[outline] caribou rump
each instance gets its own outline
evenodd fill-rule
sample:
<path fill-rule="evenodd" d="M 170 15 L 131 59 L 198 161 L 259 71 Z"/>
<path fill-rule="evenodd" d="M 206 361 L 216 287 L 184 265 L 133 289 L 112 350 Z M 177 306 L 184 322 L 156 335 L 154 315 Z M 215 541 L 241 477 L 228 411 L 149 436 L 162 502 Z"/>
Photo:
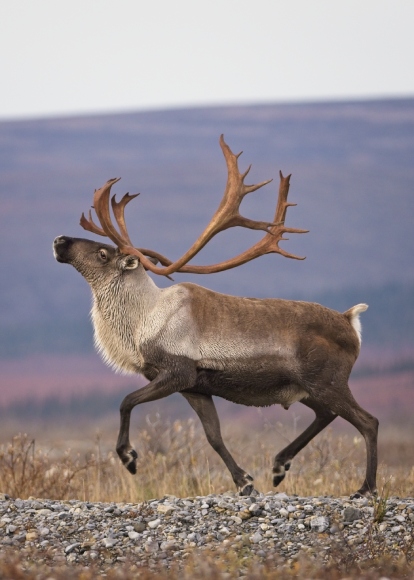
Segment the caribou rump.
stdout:
<path fill-rule="evenodd" d="M 236 463 L 222 440 L 219 420 L 212 397 L 217 396 L 236 403 L 258 407 L 279 404 L 286 408 L 298 401 L 314 411 L 315 419 L 307 429 L 275 456 L 273 468 L 273 483 L 276 487 L 284 478 L 295 455 L 338 416 L 350 422 L 364 437 L 367 452 L 366 477 L 354 497 L 376 493 L 377 445 L 378 420 L 358 405 L 348 386 L 348 378 L 359 353 L 361 340 L 360 314 L 368 305 L 358 303 L 343 314 L 314 303 L 276 299 L 257 299 L 224 295 L 191 283 L 179 283 L 164 289 L 158 288 L 146 271 L 169 277 L 174 272 L 207 274 L 236 267 L 267 253 L 279 253 L 287 258 L 302 259 L 278 247 L 285 233 L 307 233 L 301 229 L 285 227 L 286 210 L 292 204 L 287 201 L 290 177 L 280 174 L 279 193 L 274 221 L 255 221 L 242 216 L 238 209 L 244 196 L 267 184 L 246 185 L 244 181 L 250 168 L 241 175 L 238 168 L 238 155 L 233 154 L 221 135 L 220 143 L 227 165 L 228 177 L 223 199 L 208 225 L 190 249 L 175 262 L 152 250 L 134 247 L 129 237 L 124 217 L 125 206 L 135 197 L 127 194 L 118 202 L 112 197 L 112 209 L 118 228 L 113 225 L 109 203 L 110 189 L 119 179 L 112 179 L 94 193 L 94 208 L 101 226 L 82 215 L 80 223 L 84 229 L 110 239 L 117 247 L 85 239 L 60 236 L 54 240 L 54 253 L 57 261 L 73 265 L 91 285 L 93 300 L 92 315 L 96 345 L 106 362 L 120 371 L 143 374 L 150 383 L 126 396 L 120 407 L 120 429 L 116 449 L 121 460 L 131 473 L 136 473 L 137 454 L 129 440 L 130 414 L 135 405 L 159 399 L 178 392 L 186 399 L 200 418 L 208 441 L 224 462 L 241 494 L 248 495 L 254 490 L 252 477 Z M 208 267 L 187 264 L 217 233 L 235 225 L 266 232 L 262 239 L 236 257 Z"/>

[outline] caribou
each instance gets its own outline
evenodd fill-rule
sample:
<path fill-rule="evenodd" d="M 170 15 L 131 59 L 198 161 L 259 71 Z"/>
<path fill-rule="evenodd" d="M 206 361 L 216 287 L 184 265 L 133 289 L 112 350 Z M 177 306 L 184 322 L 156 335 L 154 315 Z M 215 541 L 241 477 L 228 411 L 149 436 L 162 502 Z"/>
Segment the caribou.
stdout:
<path fill-rule="evenodd" d="M 179 283 L 160 289 L 146 271 L 169 277 L 174 273 L 208 274 L 234 268 L 268 253 L 278 253 L 288 258 L 304 259 L 278 247 L 285 234 L 308 231 L 285 226 L 287 207 L 295 205 L 287 201 L 291 175 L 285 177 L 281 174 L 274 221 L 257 221 L 241 216 L 239 207 L 244 197 L 267 184 L 270 180 L 254 185 L 244 184 L 250 168 L 240 174 L 238 163 L 239 154 L 234 154 L 221 136 L 220 145 L 226 162 L 228 176 L 224 195 L 210 222 L 188 251 L 174 262 L 156 251 L 134 247 L 128 233 L 124 216 L 125 206 L 136 196 L 127 194 L 117 203 L 115 196 L 110 199 L 111 188 L 119 179 L 112 179 L 94 193 L 93 207 L 100 223 L 94 223 L 90 210 L 88 220 L 83 213 L 80 223 L 85 230 L 110 239 L 116 247 L 87 239 L 59 236 L 53 241 L 56 261 L 73 265 L 90 285 L 93 297 L 92 317 L 96 347 L 106 362 L 117 370 L 142 375 L 150 382 L 124 398 L 120 407 L 120 428 L 116 448 L 121 461 L 133 475 L 137 469 L 137 453 L 130 443 L 129 433 L 131 412 L 135 406 L 179 393 L 187 400 L 200 419 L 208 441 L 226 465 L 241 495 L 250 495 L 254 490 L 253 477 L 237 464 L 224 443 L 213 395 L 239 404 L 260 407 L 280 404 L 286 409 L 295 402 L 300 402 L 316 414 L 309 427 L 275 456 L 273 467 L 273 485 L 280 485 L 296 454 L 338 416 L 352 424 L 362 435 L 366 444 L 366 475 L 361 487 L 355 492 L 354 498 L 376 493 L 377 445 L 378 420 L 358 405 L 349 388 L 348 379 L 360 351 L 361 337 L 360 313 L 367 309 L 367 304 L 357 304 L 342 314 L 312 302 L 241 297 L 222 294 L 192 283 Z M 262 239 L 240 254 L 223 262 L 204 266 L 188 264 L 218 232 L 236 226 L 264 231 Z"/>

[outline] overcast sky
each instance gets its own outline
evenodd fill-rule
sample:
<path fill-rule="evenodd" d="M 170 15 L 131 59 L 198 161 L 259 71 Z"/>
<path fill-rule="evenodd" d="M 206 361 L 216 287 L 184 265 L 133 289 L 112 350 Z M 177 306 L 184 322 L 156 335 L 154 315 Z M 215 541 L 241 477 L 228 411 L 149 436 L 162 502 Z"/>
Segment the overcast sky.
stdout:
<path fill-rule="evenodd" d="M 404 96 L 414 96 L 414 2 L 410 0 L 245 0 L 158 0 L 3 0 L 0 9 L 0 119 L 207 105 Z"/>

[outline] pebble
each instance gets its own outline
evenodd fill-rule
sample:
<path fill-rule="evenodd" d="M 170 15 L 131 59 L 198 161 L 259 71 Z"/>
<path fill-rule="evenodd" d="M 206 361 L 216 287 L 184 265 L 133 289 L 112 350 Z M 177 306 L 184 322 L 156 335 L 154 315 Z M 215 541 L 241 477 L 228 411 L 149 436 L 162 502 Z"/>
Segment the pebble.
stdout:
<path fill-rule="evenodd" d="M 352 522 L 361 519 L 362 515 L 362 513 L 360 509 L 351 506 L 347 506 L 343 511 L 343 515 L 344 521 L 348 522 Z"/>
<path fill-rule="evenodd" d="M 178 562 L 184 563 L 190 549 L 228 550 L 234 547 L 263 560 L 270 557 L 284 557 L 287 563 L 292 562 L 305 552 L 327 559 L 331 549 L 337 544 L 357 547 L 367 541 L 367 535 L 373 542 L 377 536 L 398 558 L 414 534 L 414 498 L 388 498 L 386 512 L 381 522 L 374 523 L 375 503 L 370 499 L 289 496 L 284 493 L 257 494 L 250 497 L 240 497 L 235 492 L 199 497 L 180 498 L 169 496 L 138 504 L 93 503 L 75 500 L 60 501 L 32 498 L 28 500 L 10 498 L 6 493 L 0 494 L 0 550 L 5 553 L 18 551 L 29 561 L 50 561 L 51 566 L 65 564 L 71 567 L 93 565 L 103 573 L 116 563 L 132 561 L 138 566 L 151 565 L 159 561 L 167 568 Z M 45 560 L 46 553 L 52 556 Z"/>
<path fill-rule="evenodd" d="M 82 544 L 80 542 L 76 542 L 67 546 L 66 547 L 64 551 L 65 551 L 65 554 L 69 554 L 70 553 L 76 548 Z"/>
<path fill-rule="evenodd" d="M 320 533 L 324 532 L 329 526 L 329 518 L 325 516 L 315 516 L 311 518 L 310 525 L 311 529 L 314 529 Z"/>
<path fill-rule="evenodd" d="M 117 544 L 117 540 L 114 538 L 110 537 L 106 537 L 102 540 L 105 547 L 106 548 L 110 548 L 116 545 Z"/>
<path fill-rule="evenodd" d="M 161 504 L 160 503 L 157 507 L 157 511 L 162 514 L 166 515 L 170 515 L 175 509 L 175 507 L 171 505 Z"/>

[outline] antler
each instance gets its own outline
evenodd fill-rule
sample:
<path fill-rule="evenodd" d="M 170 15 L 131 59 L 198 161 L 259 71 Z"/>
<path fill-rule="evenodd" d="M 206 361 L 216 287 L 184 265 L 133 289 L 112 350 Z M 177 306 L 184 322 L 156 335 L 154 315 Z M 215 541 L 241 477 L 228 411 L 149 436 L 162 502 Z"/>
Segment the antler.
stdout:
<path fill-rule="evenodd" d="M 286 257 L 296 259 L 305 259 L 286 252 L 278 246 L 285 233 L 307 233 L 306 229 L 286 228 L 284 224 L 287 208 L 297 204 L 287 203 L 290 175 L 284 178 L 280 171 L 280 187 L 274 222 L 256 221 L 243 217 L 238 210 L 244 196 L 261 188 L 272 180 L 265 181 L 255 185 L 245 185 L 244 180 L 251 169 L 251 165 L 242 175 L 238 168 L 238 159 L 241 154 L 233 154 L 221 134 L 220 143 L 227 165 L 228 177 L 225 192 L 218 208 L 206 228 L 186 253 L 174 263 L 159 253 L 146 249 L 133 247 L 127 231 L 124 216 L 125 207 L 136 195 L 125 194 L 119 203 L 113 195 L 111 202 L 113 213 L 119 228 L 119 233 L 112 223 L 109 208 L 110 189 L 120 178 L 111 179 L 101 188 L 94 193 L 94 208 L 102 228 L 95 224 L 89 210 L 89 220 L 82 214 L 80 224 L 83 228 L 96 234 L 110 238 L 118 247 L 121 252 L 138 256 L 143 266 L 154 273 L 167 276 L 175 272 L 197 273 L 202 274 L 213 273 L 233 268 L 268 253 L 278 253 Z M 186 265 L 217 233 L 236 226 L 241 226 L 246 228 L 265 231 L 266 235 L 249 249 L 232 259 L 216 264 L 206 266 Z M 155 258 L 161 263 L 162 267 L 154 265 L 148 257 Z"/>

